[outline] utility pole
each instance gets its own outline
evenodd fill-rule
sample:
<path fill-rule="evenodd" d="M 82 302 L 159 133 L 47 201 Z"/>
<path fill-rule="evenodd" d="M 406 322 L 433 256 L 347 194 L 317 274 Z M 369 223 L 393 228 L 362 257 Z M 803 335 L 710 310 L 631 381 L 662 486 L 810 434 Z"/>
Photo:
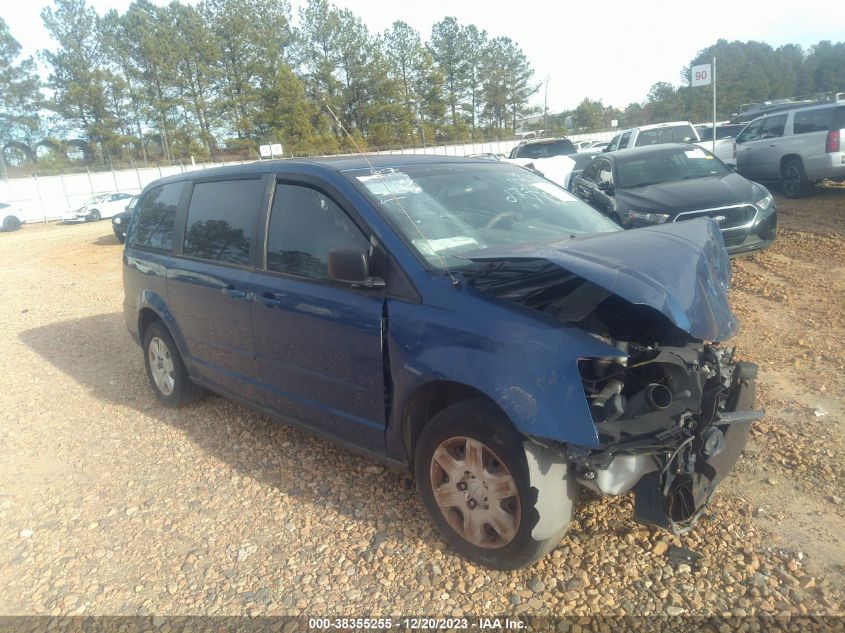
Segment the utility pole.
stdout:
<path fill-rule="evenodd" d="M 543 122 L 543 136 L 547 135 L 546 134 L 547 126 L 547 119 L 546 121 L 547 113 L 547 101 L 548 91 L 549 75 L 547 75 L 545 83 L 544 99 Z"/>
<path fill-rule="evenodd" d="M 712 73 L 713 95 L 713 119 L 712 142 L 712 152 L 715 156 L 716 150 L 716 126 L 717 122 L 716 105 L 716 56 L 713 57 Z"/>

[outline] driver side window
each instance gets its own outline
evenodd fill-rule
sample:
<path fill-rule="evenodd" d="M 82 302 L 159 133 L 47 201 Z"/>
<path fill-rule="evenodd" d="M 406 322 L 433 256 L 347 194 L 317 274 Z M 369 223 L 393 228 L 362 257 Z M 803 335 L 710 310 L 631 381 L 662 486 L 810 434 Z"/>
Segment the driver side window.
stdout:
<path fill-rule="evenodd" d="M 268 230 L 266 266 L 268 270 L 314 279 L 328 279 L 328 255 L 331 250 L 342 247 L 357 247 L 364 251 L 369 251 L 369 242 L 342 209 L 332 200 L 318 190 L 303 186 L 281 183 L 276 186 Z"/>
<path fill-rule="evenodd" d="M 753 122 L 746 127 L 738 136 L 736 140 L 737 143 L 741 143 L 759 140 L 764 121 L 764 119 L 760 119 Z"/>
<path fill-rule="evenodd" d="M 597 161 L 598 172 L 596 182 L 599 183 L 604 183 L 612 184 L 613 180 L 612 175 L 612 166 L 609 160 L 601 160 Z"/>
<path fill-rule="evenodd" d="M 599 164 L 601 161 L 596 160 L 589 164 L 582 173 L 581 177 L 585 180 L 592 182 L 596 182 L 598 174 Z"/>

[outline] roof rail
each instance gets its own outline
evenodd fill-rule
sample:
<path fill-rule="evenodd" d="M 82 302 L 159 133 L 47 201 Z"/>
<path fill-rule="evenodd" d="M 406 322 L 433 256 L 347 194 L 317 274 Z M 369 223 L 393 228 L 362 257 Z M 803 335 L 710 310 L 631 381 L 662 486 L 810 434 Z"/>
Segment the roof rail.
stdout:
<path fill-rule="evenodd" d="M 845 93 L 841 92 L 835 93 L 829 92 L 827 93 L 819 93 L 811 95 L 771 100 L 760 102 L 741 104 L 738 113 L 731 114 L 731 123 L 744 123 L 766 114 L 797 108 L 845 101 Z"/>

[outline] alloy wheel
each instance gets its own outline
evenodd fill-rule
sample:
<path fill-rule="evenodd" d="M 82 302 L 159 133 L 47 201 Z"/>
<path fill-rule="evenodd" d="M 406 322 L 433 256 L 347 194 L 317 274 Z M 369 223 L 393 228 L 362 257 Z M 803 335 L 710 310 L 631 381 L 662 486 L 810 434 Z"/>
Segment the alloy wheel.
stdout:
<path fill-rule="evenodd" d="M 515 538 L 520 525 L 521 511 L 519 495 L 515 480 L 502 460 L 481 441 L 468 437 L 452 437 L 442 442 L 432 455 L 430 466 L 431 486 L 439 509 L 453 529 L 467 541 L 476 546 L 491 549 L 497 549 L 505 546 Z"/>
<path fill-rule="evenodd" d="M 157 389 L 165 396 L 172 394 L 175 386 L 174 365 L 170 350 L 165 342 L 160 337 L 154 337 L 150 339 L 148 351 L 150 371 Z"/>
<path fill-rule="evenodd" d="M 801 184 L 801 175 L 797 166 L 790 164 L 785 167 L 783 171 L 783 176 L 782 185 L 785 195 L 792 197 L 796 196 L 799 192 Z"/>

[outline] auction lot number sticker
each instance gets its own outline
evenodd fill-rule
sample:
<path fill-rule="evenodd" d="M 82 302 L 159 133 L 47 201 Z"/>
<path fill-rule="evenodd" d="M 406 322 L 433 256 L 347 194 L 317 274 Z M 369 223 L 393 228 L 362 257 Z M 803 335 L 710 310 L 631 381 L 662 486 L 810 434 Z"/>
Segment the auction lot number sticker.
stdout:
<path fill-rule="evenodd" d="M 449 618 L 408 617 L 404 618 L 309 618 L 308 623 L 309 628 L 313 630 L 386 630 L 396 629 L 405 630 L 517 630 L 525 628 L 525 623 L 518 619 L 502 618 Z"/>

